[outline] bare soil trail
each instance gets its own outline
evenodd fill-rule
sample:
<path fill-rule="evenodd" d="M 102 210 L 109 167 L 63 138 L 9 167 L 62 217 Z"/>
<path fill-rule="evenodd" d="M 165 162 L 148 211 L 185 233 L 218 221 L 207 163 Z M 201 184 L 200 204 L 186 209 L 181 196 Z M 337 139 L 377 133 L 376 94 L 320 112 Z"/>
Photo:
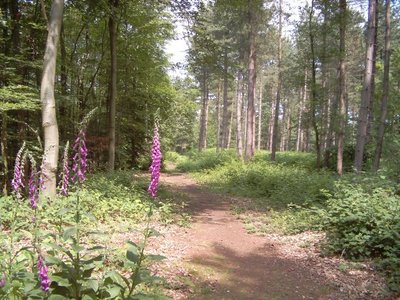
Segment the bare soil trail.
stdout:
<path fill-rule="evenodd" d="M 269 299 L 376 299 L 386 299 L 376 291 L 380 286 L 380 282 L 371 275 L 368 270 L 358 276 L 340 278 L 342 272 L 335 267 L 331 270 L 319 270 L 326 269 L 325 264 L 333 264 L 326 262 L 317 254 L 311 255 L 299 245 L 297 240 L 292 243 L 290 239 L 284 241 L 273 235 L 269 236 L 260 236 L 249 234 L 245 230 L 241 221 L 231 214 L 230 208 L 231 204 L 229 198 L 215 194 L 200 186 L 186 175 L 177 173 L 162 174 L 162 182 L 171 191 L 185 194 L 188 198 L 188 211 L 192 216 L 191 226 L 182 233 L 175 237 L 177 243 L 185 246 L 182 266 L 192 274 L 194 285 L 201 287 L 193 288 L 185 298 L 192 299 Z M 346 288 L 346 284 L 359 285 L 354 288 Z"/>

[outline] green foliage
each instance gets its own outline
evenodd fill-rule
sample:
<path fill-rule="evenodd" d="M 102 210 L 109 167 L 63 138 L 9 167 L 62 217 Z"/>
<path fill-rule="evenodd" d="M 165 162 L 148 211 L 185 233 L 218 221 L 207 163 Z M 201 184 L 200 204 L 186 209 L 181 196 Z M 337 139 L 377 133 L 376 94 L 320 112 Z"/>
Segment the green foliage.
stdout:
<path fill-rule="evenodd" d="M 230 150 L 222 151 L 218 153 L 213 149 L 208 149 L 201 152 L 194 151 L 187 154 L 187 159 L 179 162 L 177 166 L 178 170 L 186 172 L 190 172 L 206 170 L 212 169 L 216 167 L 235 160 L 236 156 L 234 150 Z"/>
<path fill-rule="evenodd" d="M 282 159 L 282 163 L 274 163 L 266 161 L 254 161 L 247 164 L 233 159 L 216 160 L 215 156 L 200 156 L 198 160 L 191 159 L 189 164 L 196 167 L 201 165 L 203 169 L 205 165 L 210 168 L 220 164 L 224 164 L 218 168 L 208 170 L 206 174 L 202 173 L 197 174 L 196 177 L 202 182 L 218 190 L 227 192 L 235 195 L 254 198 L 258 198 L 257 202 L 265 207 L 284 208 L 290 203 L 299 204 L 315 203 L 324 201 L 326 195 L 320 190 L 329 188 L 332 183 L 332 178 L 328 173 L 322 172 L 312 172 L 305 168 L 298 166 L 291 166 L 291 159 L 286 160 Z"/>
<path fill-rule="evenodd" d="M 184 160 L 185 158 L 185 157 L 176 152 L 172 151 L 167 151 L 165 154 L 165 160 L 174 163 L 178 163 Z"/>
<path fill-rule="evenodd" d="M 168 299 L 160 295 L 153 295 L 156 286 L 162 283 L 161 279 L 151 274 L 148 268 L 151 263 L 163 259 L 163 257 L 145 253 L 146 244 L 148 239 L 159 234 L 148 226 L 143 231 L 143 240 L 136 243 L 128 242 L 125 255 L 121 256 L 118 252 L 107 244 L 103 245 L 100 238 L 105 234 L 96 228 L 105 228 L 101 225 L 117 226 L 126 221 L 131 224 L 150 219 L 154 211 L 164 223 L 175 222 L 175 206 L 169 201 L 156 203 L 148 197 L 146 190 L 148 182 L 147 178 L 121 171 L 110 175 L 104 174 L 93 175 L 81 188 L 66 197 L 59 197 L 51 202 L 41 199 L 37 210 L 33 211 L 27 200 L 18 201 L 13 197 L 3 197 L 0 201 L 0 280 L 5 276 L 6 284 L 0 291 L 0 298 L 9 299 L 90 299 Z M 41 288 L 36 274 L 38 253 L 44 256 L 50 271 L 51 286 L 49 292 L 45 293 Z M 32 211 L 35 215 L 32 221 Z"/>
<path fill-rule="evenodd" d="M 390 186 L 390 182 L 377 178 L 367 178 L 363 184 L 358 183 L 354 184 L 347 181 L 340 181 L 336 184 L 334 192 L 327 203 L 326 214 L 324 221 L 324 228 L 327 232 L 327 242 L 326 249 L 332 252 L 341 254 L 353 259 L 357 259 L 371 257 L 378 258 L 378 264 L 382 269 L 388 273 L 391 287 L 400 290 L 400 238 L 400 198 Z M 375 185 L 370 183 L 375 181 Z"/>

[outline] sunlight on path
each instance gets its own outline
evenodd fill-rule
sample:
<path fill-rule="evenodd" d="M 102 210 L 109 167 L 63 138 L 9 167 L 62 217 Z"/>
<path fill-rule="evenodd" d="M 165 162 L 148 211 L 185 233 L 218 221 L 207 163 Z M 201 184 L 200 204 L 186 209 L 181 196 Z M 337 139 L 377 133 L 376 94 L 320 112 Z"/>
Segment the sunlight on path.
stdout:
<path fill-rule="evenodd" d="M 192 180 L 181 174 L 169 174 L 162 177 L 162 181 L 171 187 L 174 191 L 187 194 L 190 199 L 188 210 L 193 215 L 193 223 L 187 234 L 187 241 L 188 247 L 185 259 L 185 265 L 197 280 L 195 284 L 200 286 L 194 289 L 194 295 L 189 299 L 347 299 L 340 295 L 320 275 L 314 274 L 295 260 L 284 256 L 278 253 L 273 241 L 268 240 L 268 238 L 248 234 L 243 227 L 241 222 L 231 215 L 229 202 L 218 196 L 201 188 Z"/>

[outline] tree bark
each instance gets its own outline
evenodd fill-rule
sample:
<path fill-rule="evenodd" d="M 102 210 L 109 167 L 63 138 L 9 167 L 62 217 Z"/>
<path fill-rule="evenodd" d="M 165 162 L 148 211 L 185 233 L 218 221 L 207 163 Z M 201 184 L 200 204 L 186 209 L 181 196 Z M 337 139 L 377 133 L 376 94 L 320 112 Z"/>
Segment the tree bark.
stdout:
<path fill-rule="evenodd" d="M 203 72 L 203 85 L 202 83 L 203 89 L 202 105 L 200 123 L 199 145 L 199 151 L 206 149 L 207 145 L 207 135 L 208 113 L 209 101 L 208 96 L 207 77 L 207 73 L 204 69 Z"/>
<path fill-rule="evenodd" d="M 64 0 L 53 0 L 51 8 L 50 18 L 48 26 L 48 33 L 44 58 L 43 67 L 43 73 L 40 94 L 42 106 L 42 124 L 44 135 L 44 146 L 43 167 L 42 169 L 44 181 L 44 192 L 47 196 L 52 197 L 56 195 L 56 177 L 59 147 L 59 134 L 56 116 L 56 107 L 54 91 L 57 51 L 57 46 L 61 29 L 63 14 Z"/>
<path fill-rule="evenodd" d="M 109 172 L 114 171 L 115 167 L 115 161 L 116 139 L 116 109 L 117 87 L 117 38 L 116 9 L 117 9 L 119 0 L 109 0 L 110 10 L 111 8 L 111 14 L 109 17 L 109 23 L 110 49 L 111 60 L 110 73 L 110 79 L 109 106 L 109 147 L 108 168 Z"/>
<path fill-rule="evenodd" d="M 298 125 L 297 136 L 296 147 L 296 151 L 303 151 L 304 149 L 304 142 L 303 144 L 304 137 L 304 133 L 303 122 L 305 105 L 307 98 L 307 83 L 308 77 L 307 68 L 305 68 L 304 75 L 304 85 L 302 88 L 302 94 L 300 100 L 300 104 L 298 118 Z"/>
<path fill-rule="evenodd" d="M 258 119 L 257 138 L 257 150 L 260 150 L 261 148 L 262 130 L 262 108 L 263 94 L 263 90 L 264 86 L 262 81 L 260 84 L 260 89 L 258 107 Z"/>
<path fill-rule="evenodd" d="M 375 38 L 376 24 L 376 18 L 377 0 L 369 0 L 368 19 L 367 48 L 366 55 L 364 80 L 359 113 L 358 128 L 355 152 L 354 169 L 359 174 L 362 170 L 364 153 L 366 141 L 370 107 L 374 82 L 373 65 L 375 60 L 374 53 L 374 46 L 376 42 Z"/>
<path fill-rule="evenodd" d="M 243 91 L 243 75 L 241 69 L 238 73 L 237 83 L 237 87 L 236 116 L 236 151 L 237 155 L 241 160 L 243 157 L 243 150 L 242 129 L 242 113 Z"/>
<path fill-rule="evenodd" d="M 379 168 L 382 151 L 384 137 L 385 127 L 389 94 L 389 72 L 390 64 L 391 44 L 390 46 L 391 40 L 390 11 L 390 0 L 385 0 L 385 37 L 384 60 L 383 88 L 383 93 L 381 101 L 380 118 L 379 128 L 378 128 L 376 145 L 374 158 L 372 170 L 375 174 Z"/>
<path fill-rule="evenodd" d="M 255 103 L 254 103 L 256 83 L 256 47 L 255 43 L 256 33 L 255 23 L 254 8 L 252 2 L 249 0 L 248 4 L 249 12 L 248 10 L 249 16 L 250 29 L 249 36 L 248 78 L 248 95 L 247 118 L 246 139 L 245 156 L 245 160 L 248 161 L 254 156 L 255 150 L 255 142 L 254 138 L 255 132 Z"/>
<path fill-rule="evenodd" d="M 216 123 L 217 128 L 216 137 L 216 151 L 219 152 L 221 147 L 220 130 L 221 130 L 220 113 L 220 101 L 221 87 L 221 83 L 219 79 L 218 81 L 218 86 L 216 104 Z"/>
<path fill-rule="evenodd" d="M 347 103 L 346 94 L 346 77 L 345 60 L 346 48 L 345 41 L 346 37 L 347 11 L 347 5 L 346 0 L 340 0 L 340 29 L 339 66 L 339 116 L 339 120 L 337 136 L 338 140 L 337 159 L 337 172 L 341 177 L 343 173 L 343 157 L 345 134 L 345 129 L 347 121 L 346 119 L 347 115 L 346 110 Z"/>
<path fill-rule="evenodd" d="M 227 51 L 225 48 L 224 59 L 224 72 L 223 93 L 223 106 L 222 127 L 221 132 L 222 136 L 221 143 L 221 148 L 226 149 L 228 146 L 229 125 L 230 117 L 229 113 L 230 111 L 230 105 L 228 97 L 228 62 Z"/>
<path fill-rule="evenodd" d="M 282 13 L 283 15 L 282 8 L 283 0 L 279 0 L 279 28 L 278 51 L 278 81 L 276 97 L 274 106 L 275 108 L 273 126 L 272 130 L 271 157 L 271 161 L 275 161 L 277 148 L 278 138 L 278 128 L 279 112 L 281 96 L 282 82 L 282 25 Z"/>
<path fill-rule="evenodd" d="M 311 4 L 311 8 L 309 16 L 309 33 L 311 53 L 311 69 L 312 73 L 311 84 L 311 97 L 310 101 L 311 107 L 311 117 L 312 125 L 314 130 L 315 138 L 315 145 L 317 158 L 316 159 L 316 167 L 318 170 L 321 166 L 321 154 L 320 135 L 318 126 L 317 121 L 317 105 L 316 78 L 316 62 L 315 51 L 314 34 L 312 30 L 312 20 L 314 8 L 314 1 L 312 0 Z"/>

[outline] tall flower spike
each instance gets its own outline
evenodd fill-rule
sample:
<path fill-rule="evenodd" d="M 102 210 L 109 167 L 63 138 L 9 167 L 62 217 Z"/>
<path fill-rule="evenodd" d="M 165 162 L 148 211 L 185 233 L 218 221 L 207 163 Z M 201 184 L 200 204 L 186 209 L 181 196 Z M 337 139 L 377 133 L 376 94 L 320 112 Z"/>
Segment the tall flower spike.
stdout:
<path fill-rule="evenodd" d="M 69 161 L 68 155 L 69 145 L 69 140 L 66 144 L 64 152 L 63 161 L 63 170 L 61 175 L 60 190 L 60 194 L 64 196 L 68 196 L 69 178 L 70 174 L 68 161 Z"/>
<path fill-rule="evenodd" d="M 31 154 L 29 154 L 29 159 L 31 163 L 31 171 L 29 181 L 29 199 L 32 209 L 36 209 L 37 207 L 38 200 L 39 196 L 39 175 L 36 168 L 36 162 Z"/>
<path fill-rule="evenodd" d="M 0 280 L 0 288 L 4 287 L 5 286 L 7 282 L 6 278 L 6 274 L 4 273 L 3 272 L 2 278 Z"/>
<path fill-rule="evenodd" d="M 48 275 L 48 267 L 45 265 L 43 257 L 40 255 L 39 254 L 38 265 L 37 263 L 38 271 L 38 277 L 41 285 L 41 289 L 46 292 L 49 290 L 51 282 Z"/>
<path fill-rule="evenodd" d="M 150 167 L 151 177 L 151 181 L 147 191 L 151 196 L 151 197 L 155 198 L 157 196 L 157 192 L 160 174 L 162 156 L 160 148 L 160 142 L 159 137 L 158 130 L 157 126 L 155 126 L 154 131 L 152 149 L 151 151 L 152 155 L 152 163 Z"/>
<path fill-rule="evenodd" d="M 78 182 L 82 183 L 86 180 L 87 160 L 87 154 L 86 139 L 85 130 L 81 129 L 74 143 L 73 148 L 75 154 L 73 158 L 73 167 L 72 169 L 74 173 L 72 180 L 75 182 L 80 181 Z"/>
<path fill-rule="evenodd" d="M 22 197 L 21 192 L 21 188 L 24 187 L 23 180 L 23 174 L 24 160 L 23 153 L 25 149 L 25 141 L 22 146 L 19 150 L 16 157 L 14 169 L 14 176 L 12 180 L 11 184 L 16 195 L 19 200 Z"/>

